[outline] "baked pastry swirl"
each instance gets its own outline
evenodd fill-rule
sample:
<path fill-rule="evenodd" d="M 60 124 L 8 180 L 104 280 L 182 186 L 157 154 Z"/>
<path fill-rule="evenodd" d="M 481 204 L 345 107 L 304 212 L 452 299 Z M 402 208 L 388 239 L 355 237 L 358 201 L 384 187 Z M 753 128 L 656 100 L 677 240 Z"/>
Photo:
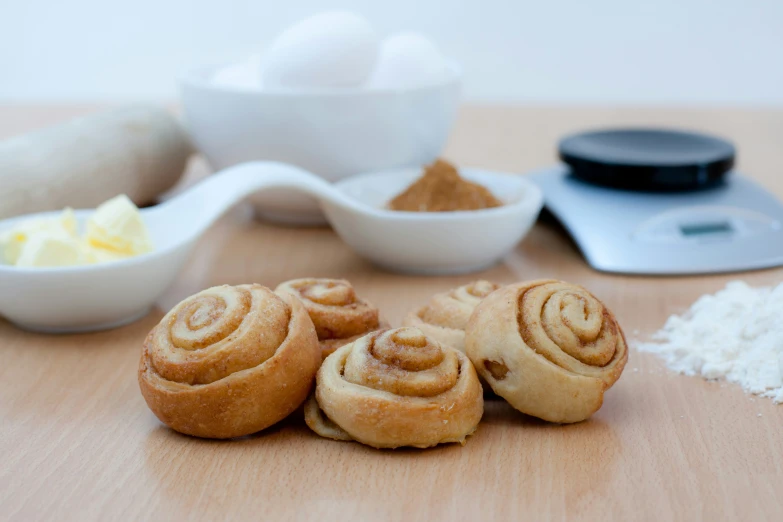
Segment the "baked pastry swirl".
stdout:
<path fill-rule="evenodd" d="M 189 297 L 174 307 L 149 334 L 144 342 L 138 375 L 141 391 L 149 407 L 162 422 L 179 432 L 206 438 L 228 438 L 246 435 L 259 431 L 281 420 L 295 410 L 306 399 L 321 361 L 320 350 L 314 328 L 302 303 L 288 295 L 277 295 L 262 285 L 250 285 L 213 287 Z"/>
<path fill-rule="evenodd" d="M 324 359 L 338 348 L 347 344 L 372 331 L 389 327 L 379 318 L 379 310 L 369 302 L 358 297 L 351 283 L 345 280 L 320 278 L 308 278 L 287 281 L 277 286 L 276 292 L 286 292 L 299 298 L 303 303 L 315 326 Z"/>
<path fill-rule="evenodd" d="M 509 285 L 493 293 L 480 304 L 471 318 L 466 331 L 466 352 L 480 374 L 496 393 L 521 412 L 552 422 L 569 423 L 586 419 L 601 407 L 604 393 L 620 376 L 628 358 L 628 348 L 623 332 L 612 313 L 594 296 L 582 287 L 555 280 L 540 280 Z"/>
<path fill-rule="evenodd" d="M 370 334 L 340 348 L 326 359 L 318 372 L 315 396 L 305 405 L 305 419 L 309 427 L 321 436 L 338 440 L 354 440 L 378 448 L 392 448 L 407 446 L 424 448 L 447 442 L 464 443 L 467 436 L 474 432 L 483 414 L 482 390 L 473 366 L 463 353 L 427 338 L 420 330 L 413 328 L 400 328 Z"/>
<path fill-rule="evenodd" d="M 409 312 L 403 321 L 403 326 L 413 326 L 419 329 L 431 338 L 464 352 L 465 348 L 465 329 L 471 315 L 478 304 L 487 296 L 500 286 L 496 284 L 485 280 L 478 280 L 448 291 L 432 296 L 428 303 Z"/>

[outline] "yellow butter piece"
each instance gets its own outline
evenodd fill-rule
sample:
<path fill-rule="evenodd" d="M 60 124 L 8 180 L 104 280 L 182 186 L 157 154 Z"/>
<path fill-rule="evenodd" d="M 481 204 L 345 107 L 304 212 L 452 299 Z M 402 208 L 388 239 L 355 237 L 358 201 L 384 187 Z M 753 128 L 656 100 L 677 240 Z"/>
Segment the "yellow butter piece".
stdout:
<path fill-rule="evenodd" d="M 78 235 L 78 223 L 72 208 L 66 207 L 63 211 L 59 219 L 61 225 L 72 237 L 76 238 Z"/>
<path fill-rule="evenodd" d="M 84 264 L 84 260 L 78 240 L 63 231 L 38 231 L 23 243 L 16 265 L 20 267 L 51 267 L 72 266 Z"/>
<path fill-rule="evenodd" d="M 0 237 L 0 252 L 3 262 L 7 264 L 15 264 L 19 256 L 23 244 L 26 240 L 27 236 L 26 234 L 15 229 L 4 232 Z"/>
<path fill-rule="evenodd" d="M 0 233 L 0 261 L 10 264 L 28 267 L 67 266 L 111 262 L 152 251 L 152 245 L 147 228 L 138 209 L 127 196 L 120 195 L 100 205 L 89 219 L 85 236 L 79 238 L 78 223 L 72 208 L 67 208 L 56 218 L 25 221 L 7 231 Z"/>
<path fill-rule="evenodd" d="M 152 245 L 147 228 L 138 209 L 127 196 L 121 195 L 107 201 L 98 207 L 87 223 L 86 241 L 92 248 L 106 250 L 111 253 L 123 256 L 133 256 L 142 254 L 152 250 Z"/>
<path fill-rule="evenodd" d="M 115 261 L 127 258 L 133 256 L 94 246 L 85 240 L 81 241 L 81 247 L 84 257 L 86 263 L 91 264 L 103 263 Z"/>
<path fill-rule="evenodd" d="M 73 239 L 77 239 L 78 229 L 77 222 L 72 209 L 66 208 L 57 218 L 31 220 L 22 223 L 0 235 L 0 252 L 2 256 L 2 261 L 9 264 L 16 264 L 26 243 L 33 237 L 40 234 L 45 234 L 69 237 Z"/>

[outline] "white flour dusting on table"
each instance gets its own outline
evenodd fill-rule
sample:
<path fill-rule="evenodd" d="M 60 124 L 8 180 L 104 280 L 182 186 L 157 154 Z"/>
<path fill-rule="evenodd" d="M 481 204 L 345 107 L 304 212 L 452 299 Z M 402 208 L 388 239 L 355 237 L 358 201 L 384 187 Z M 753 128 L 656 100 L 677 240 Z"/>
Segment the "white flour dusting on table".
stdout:
<path fill-rule="evenodd" d="M 753 288 L 740 281 L 733 281 L 715 295 L 705 295 L 698 299 L 685 314 L 671 316 L 662 329 L 653 336 L 653 342 L 636 343 L 637 349 L 656 354 L 663 358 L 670 369 L 686 375 L 700 375 L 706 379 L 722 379 L 738 384 L 747 392 L 771 398 L 776 403 L 783 403 L 783 284 L 770 288 Z"/>

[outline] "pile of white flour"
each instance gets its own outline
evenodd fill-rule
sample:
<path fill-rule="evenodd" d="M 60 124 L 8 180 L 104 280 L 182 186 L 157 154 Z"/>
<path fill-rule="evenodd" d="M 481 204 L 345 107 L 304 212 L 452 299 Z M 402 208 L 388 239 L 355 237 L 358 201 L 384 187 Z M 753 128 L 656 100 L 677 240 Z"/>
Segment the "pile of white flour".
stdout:
<path fill-rule="evenodd" d="M 688 375 L 700 375 L 707 379 L 722 379 L 741 385 L 746 392 L 772 398 L 775 403 L 783 403 L 783 283 L 773 288 L 752 288 L 740 281 L 734 281 L 714 295 L 705 295 L 698 299 L 684 315 L 670 317 L 663 328 L 652 337 L 655 342 L 636 344 L 639 350 L 657 354 L 663 358 L 670 369 Z"/>

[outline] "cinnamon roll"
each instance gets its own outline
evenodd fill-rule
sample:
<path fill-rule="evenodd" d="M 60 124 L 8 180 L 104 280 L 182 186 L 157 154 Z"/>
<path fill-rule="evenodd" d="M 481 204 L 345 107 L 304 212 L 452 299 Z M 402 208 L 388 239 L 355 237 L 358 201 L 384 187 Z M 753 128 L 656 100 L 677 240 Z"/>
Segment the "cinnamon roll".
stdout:
<path fill-rule="evenodd" d="M 403 326 L 413 326 L 419 329 L 431 338 L 464 352 L 465 348 L 465 329 L 472 313 L 478 304 L 488 295 L 500 287 L 496 284 L 485 280 L 478 280 L 448 291 L 432 296 L 428 303 L 409 312 L 403 321 Z"/>
<path fill-rule="evenodd" d="M 628 348 L 623 332 L 612 313 L 594 296 L 584 288 L 557 280 L 540 280 L 509 285 L 493 293 L 479 305 L 470 320 L 466 332 L 466 352 L 480 374 L 496 393 L 521 412 L 552 422 L 569 423 L 586 419 L 601 407 L 604 394 L 620 377 L 628 357 Z"/>
<path fill-rule="evenodd" d="M 342 347 L 326 358 L 318 372 L 315 394 L 305 406 L 305 419 L 309 427 L 321 436 L 338 440 L 354 440 L 378 448 L 392 448 L 407 446 L 424 448 L 447 442 L 458 442 L 464 444 L 466 437 L 474 432 L 483 414 L 482 390 L 473 366 L 463 353 L 428 338 L 417 328 L 400 328 L 370 334 Z"/>
<path fill-rule="evenodd" d="M 214 286 L 188 298 L 169 311 L 147 337 L 144 343 L 138 374 L 141 391 L 150 409 L 165 424 L 182 433 L 206 438 L 229 438 L 251 434 L 272 425 L 290 414 L 306 399 L 321 361 L 320 350 L 313 324 L 302 304 L 288 294 L 277 295 L 262 285 Z"/>
<path fill-rule="evenodd" d="M 389 326 L 379 318 L 379 311 L 374 305 L 358 297 L 351 283 L 345 280 L 320 278 L 306 278 L 287 281 L 278 285 L 275 292 L 284 292 L 295 296 L 301 300 L 314 323 L 324 358 L 340 347 L 351 342 L 368 333 Z"/>

